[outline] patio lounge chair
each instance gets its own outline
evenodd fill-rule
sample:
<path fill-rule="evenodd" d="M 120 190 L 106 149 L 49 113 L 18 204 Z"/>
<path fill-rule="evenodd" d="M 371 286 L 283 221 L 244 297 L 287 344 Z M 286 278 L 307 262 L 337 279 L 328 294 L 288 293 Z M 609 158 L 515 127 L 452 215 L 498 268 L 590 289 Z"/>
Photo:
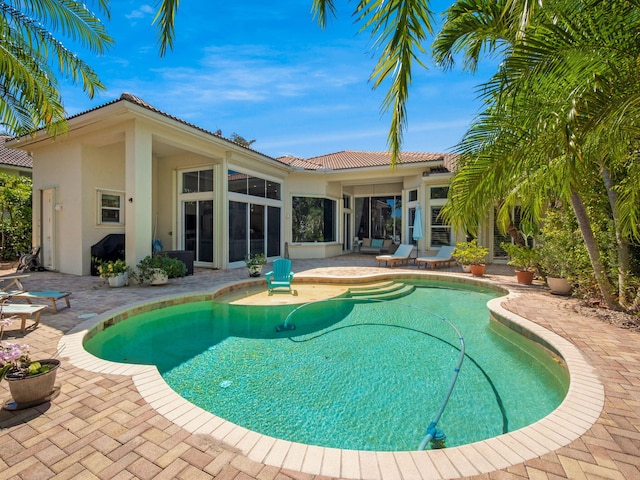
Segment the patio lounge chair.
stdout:
<path fill-rule="evenodd" d="M 297 294 L 292 290 L 291 285 L 294 275 L 291 271 L 291 260 L 284 258 L 274 260 L 273 266 L 273 270 L 269 272 L 265 275 L 268 286 L 269 295 L 272 295 L 275 289 L 285 289 L 290 293 Z"/>
<path fill-rule="evenodd" d="M 438 252 L 435 256 L 425 257 L 420 257 L 416 258 L 416 263 L 419 269 L 421 264 L 425 264 L 425 268 L 429 267 L 434 270 L 436 266 L 447 264 L 449 266 L 454 260 L 452 254 L 455 248 L 454 246 L 442 246 Z"/>
<path fill-rule="evenodd" d="M 58 313 L 58 309 L 56 303 L 57 300 L 64 299 L 67 308 L 70 308 L 70 298 L 71 292 L 51 291 L 30 291 L 13 294 L 11 297 L 23 299 L 31 305 L 33 300 L 45 300 L 50 302 L 54 313 Z"/>
<path fill-rule="evenodd" d="M 0 277 L 0 282 L 7 281 L 11 280 L 9 283 L 1 287 L 0 290 L 3 294 L 10 296 L 24 291 L 24 288 L 21 282 L 21 279 L 29 277 L 29 275 L 13 275 L 9 276 Z"/>
<path fill-rule="evenodd" d="M 45 305 L 25 305 L 6 303 L 1 306 L 2 315 L 4 318 L 11 317 L 16 317 L 21 319 L 21 332 L 24 333 L 26 329 L 26 320 L 31 318 L 34 322 L 34 326 L 38 325 L 40 320 L 40 316 L 43 310 L 48 307 Z"/>
<path fill-rule="evenodd" d="M 380 266 L 382 262 L 385 262 L 385 266 L 386 265 L 393 267 L 397 264 L 404 264 L 408 265 L 412 253 L 414 249 L 414 246 L 410 244 L 400 244 L 397 250 L 393 254 L 385 255 L 380 255 L 376 256 L 377 265 Z"/>

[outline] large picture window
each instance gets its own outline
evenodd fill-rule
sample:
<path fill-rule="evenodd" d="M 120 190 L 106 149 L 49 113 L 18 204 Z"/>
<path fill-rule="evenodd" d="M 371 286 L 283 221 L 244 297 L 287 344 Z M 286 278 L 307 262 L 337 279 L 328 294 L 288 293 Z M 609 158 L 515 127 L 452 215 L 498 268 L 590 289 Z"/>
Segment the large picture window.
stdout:
<path fill-rule="evenodd" d="M 356 198 L 355 205 L 355 219 L 356 233 L 359 238 L 376 238 L 400 240 L 402 225 L 402 201 L 400 195 L 396 196 L 372 197 L 362 197 Z"/>
<path fill-rule="evenodd" d="M 313 197 L 293 197 L 292 204 L 292 240 L 296 243 L 321 242 L 336 242 L 337 205 L 336 201 L 330 199 Z"/>

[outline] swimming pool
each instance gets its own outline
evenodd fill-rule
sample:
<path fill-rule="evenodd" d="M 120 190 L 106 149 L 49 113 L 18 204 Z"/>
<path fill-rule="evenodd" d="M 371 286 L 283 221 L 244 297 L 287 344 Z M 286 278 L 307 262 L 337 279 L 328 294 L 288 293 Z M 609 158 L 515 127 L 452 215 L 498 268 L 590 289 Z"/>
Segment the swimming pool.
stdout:
<path fill-rule="evenodd" d="M 189 303 L 130 317 L 86 341 L 85 346 L 92 353 L 112 361 L 155 364 L 169 385 L 190 401 L 223 418 L 254 431 L 296 442 L 340 448 L 383 451 L 415 450 L 448 385 L 459 349 L 457 336 L 439 317 L 425 312 L 441 312 L 446 305 L 446 316 L 454 321 L 466 340 L 467 352 L 458 383 L 439 425 L 447 435 L 447 446 L 461 445 L 512 431 L 542 418 L 558 406 L 567 392 L 567 373 L 556 358 L 501 324 L 489 320 L 486 303 L 495 293 L 436 287 L 437 283 L 414 282 L 418 288 L 408 297 L 371 305 L 354 301 L 302 311 L 294 320 L 295 331 L 276 333 L 275 326 L 282 323 L 293 306 L 261 308 L 207 302 Z M 514 388 L 515 379 L 521 379 L 526 387 Z M 506 365 L 514 368 L 505 375 Z M 196 377 L 196 384 L 185 381 Z"/>

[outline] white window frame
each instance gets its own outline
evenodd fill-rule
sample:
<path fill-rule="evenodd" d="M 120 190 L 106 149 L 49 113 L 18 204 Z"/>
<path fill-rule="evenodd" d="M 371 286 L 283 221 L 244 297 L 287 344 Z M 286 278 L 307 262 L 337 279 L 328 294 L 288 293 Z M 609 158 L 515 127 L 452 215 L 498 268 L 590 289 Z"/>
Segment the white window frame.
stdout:
<path fill-rule="evenodd" d="M 97 225 L 125 225 L 124 215 L 125 217 L 125 192 L 121 191 L 104 189 L 97 189 L 96 195 L 97 203 Z M 104 195 L 119 196 L 119 208 L 109 207 L 104 207 L 102 201 Z M 119 210 L 119 222 L 105 221 L 103 218 L 103 210 Z"/>

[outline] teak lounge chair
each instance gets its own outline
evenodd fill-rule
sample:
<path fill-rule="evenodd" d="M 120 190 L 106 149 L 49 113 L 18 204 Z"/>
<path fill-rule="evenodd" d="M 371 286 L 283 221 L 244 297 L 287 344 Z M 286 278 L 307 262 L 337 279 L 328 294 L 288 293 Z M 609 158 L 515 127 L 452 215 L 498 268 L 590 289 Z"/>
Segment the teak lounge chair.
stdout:
<path fill-rule="evenodd" d="M 420 257 L 416 258 L 416 263 L 419 269 L 421 264 L 425 264 L 425 268 L 429 267 L 434 270 L 436 266 L 442 265 L 446 263 L 449 267 L 454 260 L 452 254 L 455 248 L 454 246 L 442 246 L 438 252 L 435 256 L 425 257 Z"/>
<path fill-rule="evenodd" d="M 26 329 L 26 320 L 30 319 L 34 320 L 34 326 L 38 325 L 40 320 L 40 316 L 43 310 L 48 307 L 45 305 L 21 305 L 8 303 L 2 304 L 2 314 L 4 318 L 9 317 L 17 317 L 21 319 L 21 332 L 24 333 Z"/>
<path fill-rule="evenodd" d="M 32 304 L 32 300 L 45 300 L 50 302 L 54 313 L 58 313 L 58 308 L 55 301 L 62 299 L 66 302 L 66 307 L 70 309 L 70 298 L 71 292 L 52 291 L 28 291 L 19 293 L 13 295 L 14 298 L 24 299 L 27 303 Z"/>
<path fill-rule="evenodd" d="M 396 264 L 404 264 L 408 265 L 409 260 L 414 248 L 414 246 L 410 244 L 401 244 L 398 248 L 393 254 L 387 255 L 382 255 L 376 256 L 377 265 L 380 266 L 382 262 L 392 267 Z"/>
<path fill-rule="evenodd" d="M 268 286 L 268 291 L 269 295 L 272 295 L 275 289 L 285 289 L 290 293 L 296 293 L 292 291 L 291 284 L 294 274 L 291 270 L 291 260 L 284 258 L 274 260 L 273 266 L 273 270 L 269 272 L 265 275 Z"/>

